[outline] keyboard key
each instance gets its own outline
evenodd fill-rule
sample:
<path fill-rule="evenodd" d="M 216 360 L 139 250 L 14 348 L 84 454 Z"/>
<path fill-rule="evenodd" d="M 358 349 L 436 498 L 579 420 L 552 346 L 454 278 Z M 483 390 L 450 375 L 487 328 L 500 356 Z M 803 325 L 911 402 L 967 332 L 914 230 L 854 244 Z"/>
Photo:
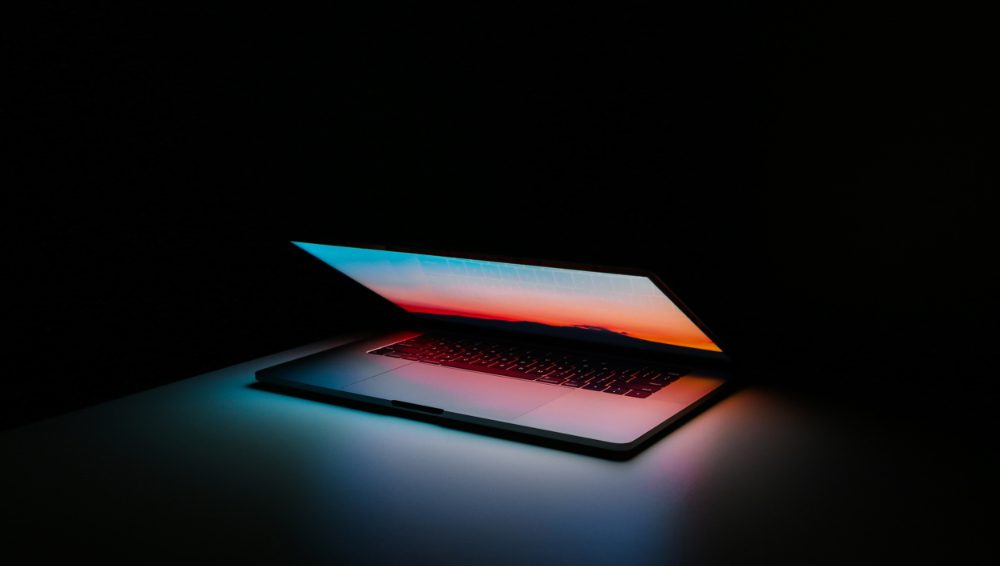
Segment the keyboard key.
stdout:
<path fill-rule="evenodd" d="M 607 393 L 616 394 L 625 394 L 628 390 L 627 388 L 619 386 L 613 386 L 603 390 Z"/>
<path fill-rule="evenodd" d="M 633 389 L 624 394 L 626 395 L 624 396 L 640 398 L 645 398 L 652 394 L 652 392 L 637 390 Z"/>
<path fill-rule="evenodd" d="M 467 369 L 480 371 L 484 368 L 475 364 L 454 360 L 452 361 L 441 362 L 443 366 L 452 367 L 460 369 Z"/>
<path fill-rule="evenodd" d="M 505 376 L 509 377 L 513 377 L 521 379 L 533 380 L 537 377 L 527 373 L 521 372 L 513 370 L 501 370 L 495 372 L 489 369 L 489 373 L 494 373 Z"/>
<path fill-rule="evenodd" d="M 603 391 L 608 385 L 601 383 L 589 383 L 581 388 L 583 389 L 597 391 Z"/>

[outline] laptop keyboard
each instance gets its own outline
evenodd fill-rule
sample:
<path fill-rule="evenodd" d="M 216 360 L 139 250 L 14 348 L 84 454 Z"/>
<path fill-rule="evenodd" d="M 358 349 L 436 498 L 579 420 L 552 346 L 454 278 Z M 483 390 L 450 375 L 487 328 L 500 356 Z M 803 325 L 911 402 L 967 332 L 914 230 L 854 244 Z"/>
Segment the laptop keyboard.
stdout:
<path fill-rule="evenodd" d="M 497 342 L 480 338 L 426 334 L 374 350 L 369 353 L 482 372 L 561 386 L 571 387 L 639 398 L 647 397 L 684 375 L 685 371 L 677 368 L 653 367 L 613 359 L 534 347 L 527 345 Z"/>

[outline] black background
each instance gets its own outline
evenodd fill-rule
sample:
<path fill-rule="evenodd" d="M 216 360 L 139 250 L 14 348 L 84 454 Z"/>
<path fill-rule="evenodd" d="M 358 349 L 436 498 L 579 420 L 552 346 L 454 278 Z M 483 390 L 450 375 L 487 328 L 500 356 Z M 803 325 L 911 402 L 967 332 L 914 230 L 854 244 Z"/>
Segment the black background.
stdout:
<path fill-rule="evenodd" d="M 321 242 L 364 241 L 647 268 L 656 271 L 730 345 L 745 377 L 859 411 L 889 411 L 911 400 L 946 399 L 945 421 L 971 417 L 986 442 L 995 398 L 992 329 L 996 313 L 994 93 L 990 91 L 990 27 L 973 12 L 823 3 L 788 6 L 736 2 L 706 6 L 613 5 L 600 12 L 577 8 L 436 8 L 417 3 L 386 7 L 360 5 L 308 12 L 276 6 L 137 3 L 124 8 L 43 3 L 34 12 L 7 19 L 6 137 L 12 142 L 4 191 L 5 342 L 1 425 L 9 427 L 326 337 L 381 311 L 361 293 L 287 243 L 292 238 Z"/>

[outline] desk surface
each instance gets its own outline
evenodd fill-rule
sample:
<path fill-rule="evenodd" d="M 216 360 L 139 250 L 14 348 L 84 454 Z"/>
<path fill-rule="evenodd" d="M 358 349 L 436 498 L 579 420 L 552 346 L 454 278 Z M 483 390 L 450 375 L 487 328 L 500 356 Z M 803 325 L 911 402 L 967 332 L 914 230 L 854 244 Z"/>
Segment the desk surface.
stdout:
<path fill-rule="evenodd" d="M 264 562 L 317 559 L 339 563 L 562 564 L 842 563 L 867 558 L 939 561 L 975 557 L 989 550 L 985 536 L 993 516 L 974 484 L 962 481 L 966 462 L 941 463 L 940 457 L 994 458 L 993 448 L 978 455 L 952 450 L 946 432 L 913 441 L 914 433 L 881 421 L 872 423 L 768 390 L 747 388 L 730 395 L 629 460 L 615 461 L 251 388 L 254 370 L 339 343 L 334 339 L 210 373 L 2 434 L 4 548 L 43 560 L 55 554 L 96 555 L 148 562 L 193 559 Z"/>

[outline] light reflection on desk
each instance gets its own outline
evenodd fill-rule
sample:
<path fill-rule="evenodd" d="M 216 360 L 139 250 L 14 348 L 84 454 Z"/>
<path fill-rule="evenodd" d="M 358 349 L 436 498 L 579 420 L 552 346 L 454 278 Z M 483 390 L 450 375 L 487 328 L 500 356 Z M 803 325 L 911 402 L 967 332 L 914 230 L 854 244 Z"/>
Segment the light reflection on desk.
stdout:
<path fill-rule="evenodd" d="M 713 513 L 729 496 L 746 510 L 759 503 L 754 494 L 767 493 L 783 482 L 782 471 L 808 445 L 815 429 L 806 414 L 778 395 L 747 389 L 724 399 L 628 460 L 616 461 L 252 388 L 253 370 L 325 347 L 329 342 L 243 364 L 25 428 L 0 438 L 0 447 L 17 463 L 5 472 L 24 487 L 11 505 L 26 509 L 27 520 L 59 526 L 92 522 L 94 509 L 100 509 L 109 532 L 129 529 L 134 543 L 161 547 L 168 533 L 173 554 L 210 546 L 221 558 L 296 559 L 311 557 L 350 562 L 433 562 L 437 564 L 534 563 L 597 564 L 666 564 L 698 559 L 726 519 Z M 106 552 L 100 537 L 90 536 L 77 542 L 83 547 Z M 57 490 L 57 507 L 46 507 L 35 494 Z M 136 532 L 128 517 L 144 517 L 148 524 Z"/>

